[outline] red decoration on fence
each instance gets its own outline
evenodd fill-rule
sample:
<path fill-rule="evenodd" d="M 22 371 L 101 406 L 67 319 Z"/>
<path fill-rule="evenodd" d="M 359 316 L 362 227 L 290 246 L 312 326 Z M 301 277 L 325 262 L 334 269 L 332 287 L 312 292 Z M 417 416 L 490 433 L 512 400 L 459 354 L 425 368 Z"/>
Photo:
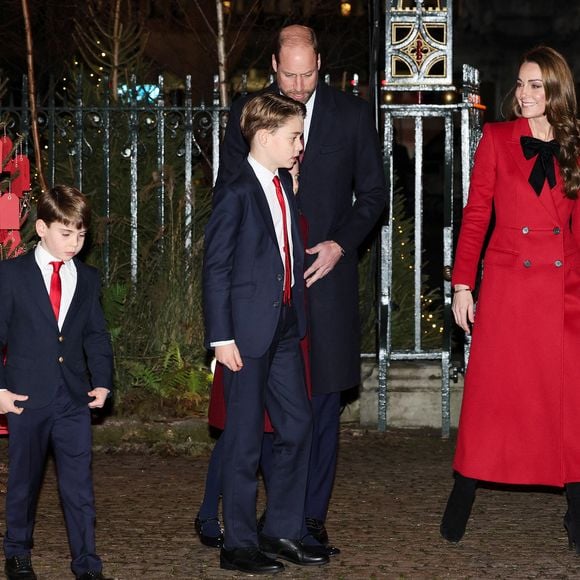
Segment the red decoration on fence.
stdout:
<path fill-rule="evenodd" d="M 4 258 L 13 257 L 23 252 L 21 245 L 20 228 L 26 217 L 22 213 L 21 200 L 30 189 L 30 166 L 29 159 L 20 152 L 15 154 L 12 140 L 3 134 L 0 138 L 0 163 L 1 179 L 4 184 L 0 192 L 0 249 Z M 5 415 L 0 415 L 0 435 L 9 434 Z M 0 363 L 2 357 L 0 351 Z"/>

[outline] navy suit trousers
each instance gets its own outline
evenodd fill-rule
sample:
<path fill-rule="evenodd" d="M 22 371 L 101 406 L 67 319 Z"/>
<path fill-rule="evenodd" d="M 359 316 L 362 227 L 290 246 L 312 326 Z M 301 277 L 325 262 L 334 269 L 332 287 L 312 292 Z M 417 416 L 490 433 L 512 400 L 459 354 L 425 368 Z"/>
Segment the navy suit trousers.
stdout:
<path fill-rule="evenodd" d="M 224 381 L 227 417 L 222 446 L 223 509 L 225 529 L 225 548 L 257 547 L 256 512 L 257 472 L 260 460 L 264 423 L 264 409 L 267 409 L 274 428 L 271 476 L 268 483 L 268 507 L 263 533 L 270 537 L 300 539 L 303 529 L 304 506 L 312 432 L 312 413 L 304 382 L 304 371 L 294 309 L 290 307 L 282 307 L 279 324 L 270 348 L 263 356 L 256 358 L 242 356 L 243 367 L 239 372 L 224 371 Z"/>
<path fill-rule="evenodd" d="M 92 451 L 91 421 L 89 408 L 72 400 L 66 387 L 61 385 L 54 400 L 43 408 L 27 408 L 20 415 L 7 413 L 9 432 L 9 470 L 6 500 L 6 533 L 4 539 L 4 550 L 6 558 L 30 554 L 33 542 L 33 532 L 36 508 L 49 445 L 52 447 L 56 464 L 59 490 L 67 528 L 72 559 L 71 568 L 76 575 L 81 575 L 89 570 L 101 571 L 102 566 L 100 558 L 96 555 L 95 540 L 95 507 L 91 467 Z"/>
<path fill-rule="evenodd" d="M 305 516 L 318 519 L 324 522 L 326 518 L 335 477 L 338 452 L 340 417 L 340 410 L 341 392 L 313 395 L 312 400 L 314 427 L 307 492 L 305 506 Z"/>

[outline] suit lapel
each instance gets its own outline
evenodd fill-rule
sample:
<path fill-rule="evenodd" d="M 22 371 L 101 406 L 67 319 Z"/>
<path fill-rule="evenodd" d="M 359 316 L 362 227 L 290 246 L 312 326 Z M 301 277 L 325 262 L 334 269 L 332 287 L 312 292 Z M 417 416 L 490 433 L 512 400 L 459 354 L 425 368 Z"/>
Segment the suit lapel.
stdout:
<path fill-rule="evenodd" d="M 63 330 L 76 316 L 85 295 L 86 295 L 87 281 L 83 271 L 84 265 L 81 261 L 76 258 L 73 258 L 77 272 L 77 278 L 75 290 L 72 300 L 63 323 Z"/>
<path fill-rule="evenodd" d="M 529 197 L 542 206 L 554 220 L 559 221 L 559 217 L 554 202 L 553 193 L 548 184 L 545 182 L 541 195 L 537 196 L 536 193 L 528 181 L 531 171 L 536 160 L 536 156 L 528 160 L 523 154 L 520 139 L 521 136 L 533 136 L 526 119 L 520 118 L 515 123 L 511 138 L 508 144 L 508 149 L 513 160 L 524 178 L 526 188 L 529 194 Z M 556 175 L 557 182 L 554 191 L 561 191 L 562 181 L 558 167 L 556 167 Z"/>
<path fill-rule="evenodd" d="M 259 181 L 247 160 L 244 160 L 243 171 L 246 178 L 249 182 L 249 188 L 252 192 L 265 224 L 268 231 L 277 246 L 278 244 L 276 234 L 269 206 L 266 197 L 266 195 Z"/>
<path fill-rule="evenodd" d="M 311 165 L 316 157 L 324 140 L 325 129 L 333 126 L 336 107 L 331 93 L 323 82 L 319 82 L 316 92 L 312 116 L 307 143 L 304 151 L 304 155 L 300 170 L 302 178 L 303 176 L 303 171 Z"/>
<path fill-rule="evenodd" d="M 27 287 L 32 296 L 32 303 L 37 305 L 43 316 L 47 317 L 51 324 L 58 325 L 54 315 L 42 273 L 36 261 L 34 251 L 30 251 L 25 257 L 24 261 L 25 275 L 27 282 Z"/>

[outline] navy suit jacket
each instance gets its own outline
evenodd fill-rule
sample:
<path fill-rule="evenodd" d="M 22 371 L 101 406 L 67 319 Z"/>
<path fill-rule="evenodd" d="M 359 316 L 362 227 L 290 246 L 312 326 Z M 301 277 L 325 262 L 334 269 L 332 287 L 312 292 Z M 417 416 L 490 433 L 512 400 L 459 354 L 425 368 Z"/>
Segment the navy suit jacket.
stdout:
<path fill-rule="evenodd" d="M 327 240 L 333 240 L 340 244 L 346 253 L 331 272 L 308 289 L 308 301 L 312 386 L 314 395 L 347 389 L 360 383 L 360 326 L 358 308 L 358 248 L 369 234 L 387 205 L 387 192 L 381 150 L 376 129 L 368 104 L 360 98 L 338 91 L 320 81 L 317 88 L 308 140 L 300 169 L 299 188 L 297 203 L 308 223 L 308 248 Z M 248 151 L 248 147 L 240 131 L 240 116 L 243 106 L 251 96 L 233 103 L 221 150 L 217 187 L 235 177 Z M 306 268 L 312 263 L 316 256 L 306 256 Z M 279 93 L 276 83 L 264 90 Z"/>
<path fill-rule="evenodd" d="M 212 214 L 206 227 L 203 275 L 204 310 L 206 329 L 206 346 L 213 342 L 234 339 L 242 356 L 259 357 L 265 354 L 272 342 L 280 316 L 284 279 L 284 266 L 266 196 L 251 166 L 246 159 L 238 168 L 239 172 L 235 179 L 214 190 Z M 293 250 L 293 270 L 295 282 L 292 291 L 292 299 L 297 315 L 300 338 L 306 331 L 303 276 L 304 252 L 299 231 L 298 216 L 292 188 L 292 179 L 286 171 L 280 171 L 280 178 L 290 206 Z"/>
<path fill-rule="evenodd" d="M 18 394 L 29 395 L 29 400 L 17 403 L 21 407 L 40 408 L 50 404 L 60 386 L 64 384 L 69 390 L 72 397 L 80 404 L 86 404 L 92 399 L 86 393 L 96 387 L 112 388 L 113 355 L 110 339 L 100 301 L 100 278 L 97 270 L 74 258 L 77 271 L 77 286 L 61 331 L 54 316 L 42 274 L 35 260 L 34 251 L 25 255 L 0 262 L 0 350 L 6 346 L 6 360 L 0 366 L 0 387 Z"/>

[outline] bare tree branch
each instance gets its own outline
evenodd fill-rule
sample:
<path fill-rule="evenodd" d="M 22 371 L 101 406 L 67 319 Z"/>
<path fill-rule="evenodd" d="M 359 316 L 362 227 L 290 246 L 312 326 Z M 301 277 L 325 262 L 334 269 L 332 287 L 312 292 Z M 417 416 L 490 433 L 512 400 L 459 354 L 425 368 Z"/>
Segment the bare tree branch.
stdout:
<path fill-rule="evenodd" d="M 31 123 L 36 167 L 41 190 L 45 191 L 49 190 L 43 173 L 42 160 L 38 127 L 38 119 L 36 101 L 36 90 L 34 70 L 33 47 L 33 43 L 30 20 L 30 13 L 28 4 L 28 0 L 22 0 L 22 8 L 25 27 L 27 54 L 28 86 L 28 96 L 31 112 Z"/>

